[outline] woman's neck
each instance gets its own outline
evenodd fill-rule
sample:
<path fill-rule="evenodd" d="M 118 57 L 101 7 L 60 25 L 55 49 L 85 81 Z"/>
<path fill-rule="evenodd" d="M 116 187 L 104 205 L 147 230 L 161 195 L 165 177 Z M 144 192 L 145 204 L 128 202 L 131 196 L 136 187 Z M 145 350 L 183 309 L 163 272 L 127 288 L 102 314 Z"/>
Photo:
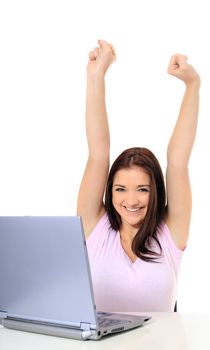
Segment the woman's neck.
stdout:
<path fill-rule="evenodd" d="M 135 236 L 139 229 L 139 226 L 138 228 L 127 224 L 128 223 L 122 223 L 121 227 L 119 231 L 120 235 L 122 241 L 129 243 L 129 241 L 132 245 L 132 242 Z"/>

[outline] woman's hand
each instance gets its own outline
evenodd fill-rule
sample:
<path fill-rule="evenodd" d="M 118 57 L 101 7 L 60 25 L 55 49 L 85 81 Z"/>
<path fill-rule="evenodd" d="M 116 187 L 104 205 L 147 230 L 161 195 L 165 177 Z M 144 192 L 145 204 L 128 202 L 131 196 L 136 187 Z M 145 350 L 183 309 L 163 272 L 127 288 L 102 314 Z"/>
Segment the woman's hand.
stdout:
<path fill-rule="evenodd" d="M 196 85 L 200 85 L 200 79 L 199 75 L 193 67 L 187 63 L 187 56 L 179 54 L 177 54 L 172 56 L 169 65 L 168 70 L 168 74 L 172 75 L 183 81 L 186 85 L 187 87 L 196 84 Z"/>
<path fill-rule="evenodd" d="M 116 54 L 113 46 L 105 41 L 101 40 L 98 40 L 99 47 L 95 47 L 95 49 L 89 53 L 89 61 L 87 67 L 87 71 L 89 75 L 94 75 L 99 73 L 105 75 L 106 72 L 109 67 L 116 59 Z"/>

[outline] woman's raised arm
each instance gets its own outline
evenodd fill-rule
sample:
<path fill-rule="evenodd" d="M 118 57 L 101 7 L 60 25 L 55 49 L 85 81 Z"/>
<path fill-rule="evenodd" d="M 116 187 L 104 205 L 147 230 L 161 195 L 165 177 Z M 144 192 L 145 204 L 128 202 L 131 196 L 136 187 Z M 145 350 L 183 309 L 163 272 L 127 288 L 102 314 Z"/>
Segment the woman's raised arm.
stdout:
<path fill-rule="evenodd" d="M 199 99 L 200 77 L 194 68 L 187 63 L 187 57 L 183 55 L 174 55 L 171 59 L 168 70 L 168 73 L 182 80 L 185 84 L 186 88 L 182 102 L 178 118 L 168 146 L 167 155 L 166 187 L 167 189 L 167 202 L 166 221 L 169 227 L 174 240 L 176 244 L 180 249 L 184 249 L 187 242 L 190 222 L 191 210 L 191 191 L 188 170 L 188 165 L 196 134 L 197 126 L 199 103 Z"/>
<path fill-rule="evenodd" d="M 105 102 L 105 74 L 110 65 L 115 61 L 116 57 L 115 51 L 112 45 L 104 41 L 98 40 L 99 46 L 89 53 L 89 62 L 87 68 L 87 79 L 86 102 L 86 130 L 89 153 L 87 163 L 79 191 L 77 206 L 77 215 L 81 216 L 83 221 L 84 229 L 86 237 L 88 237 L 94 227 L 105 211 L 103 201 L 103 197 L 109 169 L 109 161 L 110 141 L 108 121 Z"/>

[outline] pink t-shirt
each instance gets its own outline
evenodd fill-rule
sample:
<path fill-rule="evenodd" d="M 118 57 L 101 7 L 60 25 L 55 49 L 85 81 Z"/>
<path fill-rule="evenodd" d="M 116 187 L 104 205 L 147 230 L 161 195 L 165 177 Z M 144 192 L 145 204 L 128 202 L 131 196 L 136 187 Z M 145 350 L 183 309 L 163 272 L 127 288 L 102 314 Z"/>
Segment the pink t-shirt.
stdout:
<path fill-rule="evenodd" d="M 162 256 L 158 259 L 159 263 L 146 262 L 138 258 L 133 263 L 124 250 L 121 244 L 119 231 L 117 232 L 110 227 L 110 223 L 106 212 L 95 227 L 87 241 L 87 245 L 93 284 L 96 305 L 97 311 L 120 311 L 124 312 L 141 311 L 145 312 L 162 311 L 173 311 L 176 299 L 177 282 L 180 263 L 183 251 L 177 248 L 172 238 L 167 225 L 163 222 L 157 232 L 157 236 L 162 248 Z M 156 243 L 154 242 L 153 250 L 160 251 Z"/>

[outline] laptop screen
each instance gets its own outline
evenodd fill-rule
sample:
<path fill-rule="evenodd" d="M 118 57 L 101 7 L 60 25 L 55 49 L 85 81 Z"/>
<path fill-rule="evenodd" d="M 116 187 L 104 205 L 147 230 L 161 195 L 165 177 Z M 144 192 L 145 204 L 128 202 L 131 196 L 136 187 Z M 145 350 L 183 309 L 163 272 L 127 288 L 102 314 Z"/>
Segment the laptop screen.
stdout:
<path fill-rule="evenodd" d="M 60 216 L 54 217 L 50 216 L 12 217 L 0 217 L 0 311 L 6 311 L 10 317 L 20 318 L 45 322 L 59 323 L 77 326 L 80 322 L 96 324 L 96 319 L 93 292 L 90 274 L 90 270 L 82 225 L 81 218 L 76 216 Z"/>

